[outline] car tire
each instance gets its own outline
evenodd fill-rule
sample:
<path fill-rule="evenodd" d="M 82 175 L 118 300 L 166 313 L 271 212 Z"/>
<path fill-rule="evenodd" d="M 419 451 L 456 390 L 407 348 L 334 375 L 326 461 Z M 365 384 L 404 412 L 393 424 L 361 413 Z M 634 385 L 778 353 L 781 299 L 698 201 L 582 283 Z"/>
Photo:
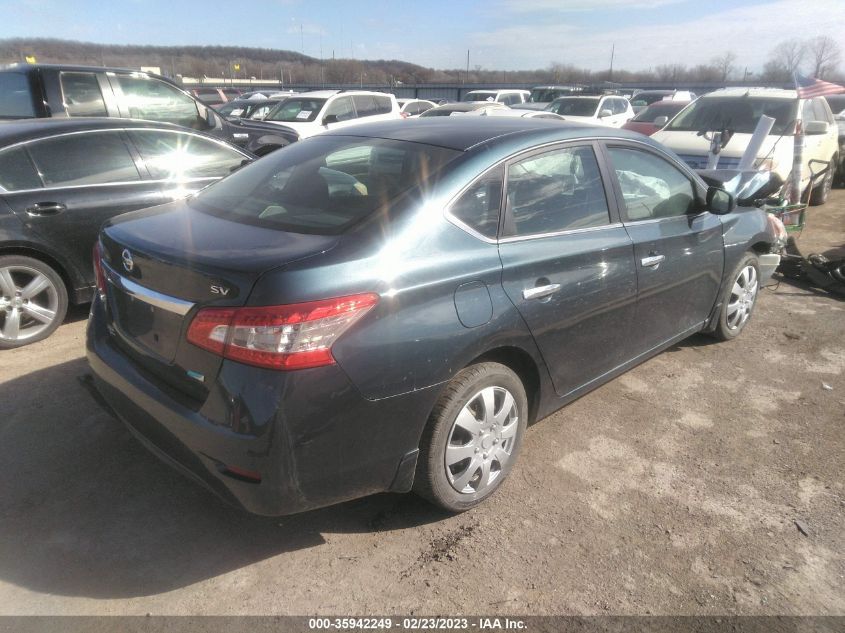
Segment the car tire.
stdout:
<path fill-rule="evenodd" d="M 718 316 L 718 322 L 712 334 L 717 338 L 725 341 L 734 339 L 740 334 L 749 321 L 753 312 L 760 289 L 758 257 L 752 253 L 747 253 L 736 267 L 729 278 L 729 282 L 723 292 L 721 309 Z"/>
<path fill-rule="evenodd" d="M 831 160 L 830 165 L 823 179 L 811 192 L 809 202 L 810 206 L 820 206 L 826 203 L 833 185 L 836 174 L 835 167 L 839 159 L 835 156 Z"/>
<path fill-rule="evenodd" d="M 0 349 L 10 349 L 24 346 L 44 339 L 50 336 L 64 320 L 68 306 L 68 297 L 65 285 L 60 275 L 50 266 L 40 260 L 24 256 L 10 255 L 0 257 Z"/>
<path fill-rule="evenodd" d="M 527 425 L 528 404 L 524 386 L 518 376 L 506 366 L 491 361 L 468 366 L 449 382 L 432 412 L 422 438 L 414 486 L 416 493 L 449 512 L 463 512 L 476 506 L 495 492 L 510 472 L 517 458 L 524 431 Z"/>

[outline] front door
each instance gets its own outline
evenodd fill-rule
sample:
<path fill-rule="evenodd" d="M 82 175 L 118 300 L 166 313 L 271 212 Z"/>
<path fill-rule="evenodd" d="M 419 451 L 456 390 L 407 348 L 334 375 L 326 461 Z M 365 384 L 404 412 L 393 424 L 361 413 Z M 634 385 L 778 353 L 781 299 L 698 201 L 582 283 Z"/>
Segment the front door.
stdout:
<path fill-rule="evenodd" d="M 507 164 L 505 220 L 499 247 L 503 268 L 503 284 L 506 292 L 525 320 L 550 371 L 555 389 L 560 396 L 564 396 L 611 371 L 630 358 L 629 325 L 635 314 L 636 278 L 632 243 L 619 221 L 606 184 L 608 177 L 600 168 L 594 144 L 575 144 L 531 154 Z"/>
<path fill-rule="evenodd" d="M 610 145 L 607 150 L 615 176 L 623 223 L 633 241 L 638 281 L 637 315 L 632 327 L 639 353 L 651 350 L 674 338 L 699 328 L 708 317 L 716 301 L 722 275 L 724 251 L 721 221 L 718 216 L 700 210 L 692 180 L 687 174 L 660 155 L 642 146 Z"/>

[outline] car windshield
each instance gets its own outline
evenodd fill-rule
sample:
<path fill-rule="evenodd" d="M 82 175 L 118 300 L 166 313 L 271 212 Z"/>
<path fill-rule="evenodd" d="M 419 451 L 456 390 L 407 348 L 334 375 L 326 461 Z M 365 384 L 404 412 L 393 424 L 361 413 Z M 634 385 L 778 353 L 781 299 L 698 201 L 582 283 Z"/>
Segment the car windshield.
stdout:
<path fill-rule="evenodd" d="M 706 97 L 698 99 L 692 106 L 673 119 L 664 130 L 669 131 L 682 131 L 705 132 L 725 129 L 729 129 L 736 133 L 752 134 L 762 115 L 774 118 L 775 122 L 770 133 L 776 135 L 788 135 L 793 133 L 793 125 L 797 115 L 798 99 L 780 99 L 761 97 Z"/>
<path fill-rule="evenodd" d="M 311 122 L 315 120 L 327 99 L 313 98 L 289 98 L 272 109 L 265 118 L 264 120 L 286 122 Z"/>
<path fill-rule="evenodd" d="M 533 89 L 528 100 L 529 102 L 540 103 L 546 103 L 551 102 L 564 95 L 568 95 L 579 91 L 563 88 L 559 88 L 555 89 Z"/>
<path fill-rule="evenodd" d="M 0 119 L 34 118 L 36 114 L 28 80 L 25 74 L 16 72 L 2 72 L 0 76 Z"/>
<path fill-rule="evenodd" d="M 642 92 L 633 96 L 631 103 L 634 106 L 646 106 L 662 100 L 667 96 L 671 96 L 671 93 L 652 93 Z"/>
<path fill-rule="evenodd" d="M 670 120 L 688 104 L 685 102 L 659 102 L 647 107 L 631 120 L 634 122 L 642 122 L 653 123 L 655 119 L 661 116 L 665 116 Z"/>
<path fill-rule="evenodd" d="M 472 91 L 463 96 L 462 101 L 466 102 L 479 101 L 495 101 L 497 93 L 493 91 Z"/>
<path fill-rule="evenodd" d="M 339 234 L 386 205 L 392 207 L 413 190 L 420 192 L 433 184 L 445 165 L 460 155 L 459 151 L 417 143 L 385 139 L 336 136 L 322 136 L 299 142 L 272 154 L 208 187 L 187 202 L 190 206 L 202 212 L 238 222 L 298 233 Z"/>
<path fill-rule="evenodd" d="M 569 97 L 571 98 L 560 98 L 551 103 L 547 109 L 560 115 L 580 116 L 591 117 L 595 115 L 599 102 L 599 98 Z"/>

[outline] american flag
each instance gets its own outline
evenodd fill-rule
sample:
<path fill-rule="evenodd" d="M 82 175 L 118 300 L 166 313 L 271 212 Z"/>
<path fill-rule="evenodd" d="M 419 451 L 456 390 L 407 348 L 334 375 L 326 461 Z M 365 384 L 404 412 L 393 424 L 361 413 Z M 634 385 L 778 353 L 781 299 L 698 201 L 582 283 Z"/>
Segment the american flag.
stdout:
<path fill-rule="evenodd" d="M 794 79 L 797 92 L 799 98 L 809 98 L 842 93 L 845 93 L 845 86 L 835 84 L 818 79 L 805 77 L 796 73 Z"/>

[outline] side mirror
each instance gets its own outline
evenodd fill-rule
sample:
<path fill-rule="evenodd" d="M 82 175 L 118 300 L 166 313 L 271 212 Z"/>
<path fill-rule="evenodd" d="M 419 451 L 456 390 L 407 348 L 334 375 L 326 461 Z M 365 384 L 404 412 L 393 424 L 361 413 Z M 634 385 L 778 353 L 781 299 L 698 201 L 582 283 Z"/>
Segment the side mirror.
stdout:
<path fill-rule="evenodd" d="M 324 126 L 328 126 L 330 124 L 339 122 L 338 121 L 338 116 L 335 114 L 328 114 L 323 118 L 322 123 Z"/>
<path fill-rule="evenodd" d="M 707 190 L 706 201 L 707 210 L 716 215 L 723 215 L 732 212 L 735 207 L 735 202 L 734 197 L 723 189 L 711 185 Z"/>
<path fill-rule="evenodd" d="M 609 109 L 604 109 L 600 111 L 598 116 L 599 118 L 603 118 L 608 117 L 612 115 L 612 111 Z"/>
<path fill-rule="evenodd" d="M 661 128 L 665 126 L 668 122 L 668 117 L 664 115 L 661 115 L 654 119 L 653 124 L 658 127 Z"/>
<path fill-rule="evenodd" d="M 829 131 L 829 124 L 824 121 L 809 121 L 804 124 L 804 131 L 805 135 L 818 135 L 827 134 Z"/>

